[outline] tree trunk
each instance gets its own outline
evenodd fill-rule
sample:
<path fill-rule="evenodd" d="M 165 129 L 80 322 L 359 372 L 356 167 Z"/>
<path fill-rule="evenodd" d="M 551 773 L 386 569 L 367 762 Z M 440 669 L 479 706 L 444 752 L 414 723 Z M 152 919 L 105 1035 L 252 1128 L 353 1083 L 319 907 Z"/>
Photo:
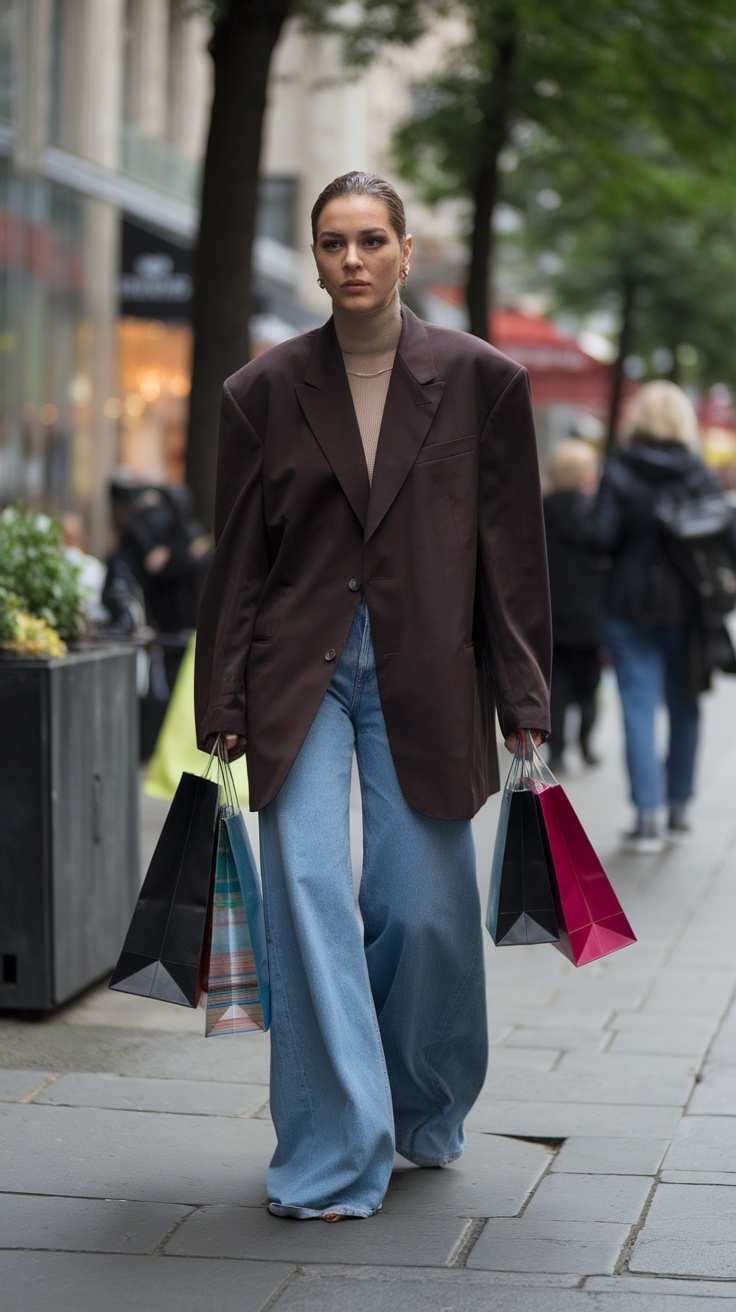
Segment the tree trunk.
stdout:
<path fill-rule="evenodd" d="M 215 72 L 213 101 L 203 176 L 199 237 L 195 263 L 193 310 L 194 341 L 187 446 L 186 475 L 193 492 L 197 516 L 211 528 L 213 515 L 219 406 L 223 380 L 247 361 L 249 354 L 248 326 L 251 313 L 251 265 L 262 132 L 270 61 L 284 23 L 292 6 L 291 0 L 231 0 L 227 14 L 216 23 L 210 47 Z"/>
<path fill-rule="evenodd" d="M 623 393 L 624 379 L 624 361 L 630 353 L 633 339 L 634 311 L 636 288 L 633 282 L 625 280 L 622 285 L 621 319 L 618 340 L 617 356 L 613 365 L 607 430 L 605 448 L 606 455 L 610 454 L 615 444 L 619 412 Z"/>
<path fill-rule="evenodd" d="M 484 120 L 485 153 L 477 173 L 473 188 L 473 226 L 471 238 L 466 294 L 469 317 L 469 332 L 489 341 L 494 247 L 493 216 L 499 193 L 498 158 L 508 138 L 512 70 L 516 50 L 514 13 L 509 10 L 497 15 L 494 64 L 488 88 L 488 103 Z"/>
<path fill-rule="evenodd" d="M 493 231 L 492 222 L 497 196 L 497 157 L 483 165 L 477 177 L 473 195 L 473 219 L 467 287 L 467 302 L 469 317 L 469 332 L 485 340 L 490 340 L 490 323 L 491 301 L 489 284 L 492 276 Z"/>

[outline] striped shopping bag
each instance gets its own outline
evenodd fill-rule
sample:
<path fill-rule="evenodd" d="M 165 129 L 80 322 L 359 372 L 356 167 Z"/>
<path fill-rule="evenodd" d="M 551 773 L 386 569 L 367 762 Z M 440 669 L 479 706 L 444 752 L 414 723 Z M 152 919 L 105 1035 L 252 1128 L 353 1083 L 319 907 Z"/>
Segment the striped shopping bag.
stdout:
<path fill-rule="evenodd" d="M 238 841 L 242 838 L 239 831 L 245 828 L 241 813 L 230 806 L 223 806 L 220 815 L 212 910 L 212 923 L 205 1030 L 206 1036 L 231 1035 L 268 1028 L 269 1018 L 267 965 L 265 958 L 265 934 L 260 890 L 249 844 L 247 850 L 251 857 L 250 869 L 246 871 L 240 850 L 238 861 L 233 847 L 242 848 L 242 842 L 232 843 L 230 829 L 236 826 Z M 244 900 L 243 881 L 246 885 L 248 909 Z"/>

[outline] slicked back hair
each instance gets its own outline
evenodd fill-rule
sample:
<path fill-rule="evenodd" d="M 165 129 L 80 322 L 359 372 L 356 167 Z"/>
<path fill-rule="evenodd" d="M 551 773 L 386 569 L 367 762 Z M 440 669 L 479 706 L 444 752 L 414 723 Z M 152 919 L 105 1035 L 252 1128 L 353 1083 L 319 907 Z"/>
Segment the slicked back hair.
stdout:
<path fill-rule="evenodd" d="M 403 202 L 394 187 L 384 179 L 375 174 L 357 171 L 351 171 L 333 180 L 319 195 L 312 209 L 311 216 L 312 237 L 316 242 L 318 223 L 322 212 L 328 203 L 335 199 L 351 195 L 369 195 L 383 202 L 387 208 L 391 224 L 402 247 L 406 239 L 406 220 Z"/>

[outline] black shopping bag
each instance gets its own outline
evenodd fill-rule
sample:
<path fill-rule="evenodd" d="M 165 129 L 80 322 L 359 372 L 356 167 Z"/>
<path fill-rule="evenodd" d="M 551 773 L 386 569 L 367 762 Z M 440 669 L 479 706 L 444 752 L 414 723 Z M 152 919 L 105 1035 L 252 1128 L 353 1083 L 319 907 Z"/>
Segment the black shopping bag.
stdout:
<path fill-rule="evenodd" d="M 547 849 L 543 836 L 535 785 L 535 772 L 538 768 L 524 744 L 520 742 L 505 786 L 494 852 L 486 925 L 497 946 L 556 942 L 559 938 Z"/>
<path fill-rule="evenodd" d="M 183 772 L 144 881 L 122 951 L 108 987 L 112 989 L 192 1007 L 198 1006 L 201 984 L 201 960 L 216 860 L 220 791 L 218 783 Z"/>

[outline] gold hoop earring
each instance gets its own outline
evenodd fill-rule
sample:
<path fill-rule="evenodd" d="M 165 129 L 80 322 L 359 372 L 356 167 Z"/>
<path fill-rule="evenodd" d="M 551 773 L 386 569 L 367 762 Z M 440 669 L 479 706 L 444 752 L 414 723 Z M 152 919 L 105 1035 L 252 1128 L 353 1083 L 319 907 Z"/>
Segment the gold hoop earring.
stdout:
<path fill-rule="evenodd" d="M 322 289 L 325 289 L 325 285 L 324 281 L 320 278 L 318 278 L 317 281 L 318 286 Z"/>

